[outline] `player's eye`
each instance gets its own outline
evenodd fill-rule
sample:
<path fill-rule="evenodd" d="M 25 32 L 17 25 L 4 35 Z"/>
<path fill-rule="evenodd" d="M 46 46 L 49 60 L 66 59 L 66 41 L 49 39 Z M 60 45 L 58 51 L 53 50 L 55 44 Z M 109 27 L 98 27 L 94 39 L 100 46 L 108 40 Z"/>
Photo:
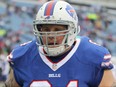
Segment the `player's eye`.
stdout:
<path fill-rule="evenodd" d="M 56 31 L 60 31 L 67 30 L 65 28 L 56 28 Z"/>
<path fill-rule="evenodd" d="M 41 27 L 41 31 L 44 32 L 50 32 L 52 30 L 48 27 Z"/>
<path fill-rule="evenodd" d="M 41 31 L 42 26 L 38 24 L 37 23 L 36 27 L 38 31 Z"/>

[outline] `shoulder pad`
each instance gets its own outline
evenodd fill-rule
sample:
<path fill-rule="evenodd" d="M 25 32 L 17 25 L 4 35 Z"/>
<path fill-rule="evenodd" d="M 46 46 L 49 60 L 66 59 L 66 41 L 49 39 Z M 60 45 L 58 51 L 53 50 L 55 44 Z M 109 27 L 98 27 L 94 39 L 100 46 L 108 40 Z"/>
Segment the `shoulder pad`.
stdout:
<path fill-rule="evenodd" d="M 81 37 L 81 41 L 79 47 L 79 51 L 80 55 L 79 53 L 80 57 L 79 58 L 81 62 L 83 62 L 85 64 L 91 64 L 96 66 L 101 67 L 101 64 L 103 60 L 105 55 L 109 54 L 109 51 L 105 48 L 104 47 L 99 45 L 94 42 L 93 42 L 87 37 Z"/>
<path fill-rule="evenodd" d="M 35 41 L 29 41 L 29 42 L 22 44 L 14 49 L 13 50 L 10 54 L 10 55 L 7 56 L 8 63 L 9 62 L 12 66 L 15 65 L 15 66 L 19 64 L 20 60 L 24 59 L 26 54 L 28 54 L 28 52 L 32 49 L 30 48 L 34 48 L 31 46 L 36 45 Z"/>

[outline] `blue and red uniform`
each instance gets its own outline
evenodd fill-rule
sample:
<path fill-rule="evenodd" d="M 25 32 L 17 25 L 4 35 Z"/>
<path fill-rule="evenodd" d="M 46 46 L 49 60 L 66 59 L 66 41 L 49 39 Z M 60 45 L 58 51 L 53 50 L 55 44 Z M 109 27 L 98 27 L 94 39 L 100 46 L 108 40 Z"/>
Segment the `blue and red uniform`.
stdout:
<path fill-rule="evenodd" d="M 96 44 L 93 42 L 87 37 L 81 37 L 77 39 L 73 47 L 62 59 L 57 62 L 54 62 L 49 59 L 51 58 L 46 57 L 44 54 L 43 49 L 42 47 L 38 47 L 36 44 L 36 41 L 34 40 L 26 44 L 24 44 L 20 46 L 13 50 L 11 54 L 8 56 L 8 60 L 10 63 L 10 64 L 14 71 L 14 75 L 17 82 L 21 87 L 98 87 L 99 84 L 102 78 L 104 71 L 104 69 L 112 69 L 113 67 L 111 61 L 111 56 L 108 50 L 105 48 Z M 43 52 L 43 53 L 43 54 L 39 52 Z"/>

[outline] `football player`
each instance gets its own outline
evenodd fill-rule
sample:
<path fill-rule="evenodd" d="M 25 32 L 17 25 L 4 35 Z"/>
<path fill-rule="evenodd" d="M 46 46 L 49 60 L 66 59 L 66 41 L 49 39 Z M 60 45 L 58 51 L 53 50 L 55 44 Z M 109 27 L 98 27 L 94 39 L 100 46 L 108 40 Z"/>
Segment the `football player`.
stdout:
<path fill-rule="evenodd" d="M 112 74 L 113 65 L 111 61 L 111 56 L 108 50 L 105 48 L 93 42 L 87 37 L 80 37 L 76 38 L 77 34 L 81 31 L 80 30 L 78 23 L 78 18 L 74 9 L 70 4 L 64 1 L 59 1 L 53 0 L 55 1 L 50 1 L 44 4 L 39 10 L 33 23 L 34 27 L 34 34 L 36 37 L 36 39 L 23 44 L 13 50 L 9 56 L 8 55 L 8 60 L 10 64 L 11 68 L 10 74 L 8 79 L 7 79 L 5 83 L 6 87 L 98 87 L 99 85 L 102 87 L 114 87 L 115 79 L 113 73 Z"/>

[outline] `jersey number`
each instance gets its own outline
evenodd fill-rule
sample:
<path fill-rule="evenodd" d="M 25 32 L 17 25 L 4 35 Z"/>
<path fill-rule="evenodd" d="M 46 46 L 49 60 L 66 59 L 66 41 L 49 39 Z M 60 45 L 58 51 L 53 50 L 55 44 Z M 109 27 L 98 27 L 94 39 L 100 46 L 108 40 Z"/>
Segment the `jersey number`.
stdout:
<path fill-rule="evenodd" d="M 44 81 L 33 81 L 30 86 L 31 87 L 52 87 L 52 85 L 46 80 Z M 66 87 L 78 87 L 78 81 L 77 80 L 73 80 L 69 82 Z"/>

